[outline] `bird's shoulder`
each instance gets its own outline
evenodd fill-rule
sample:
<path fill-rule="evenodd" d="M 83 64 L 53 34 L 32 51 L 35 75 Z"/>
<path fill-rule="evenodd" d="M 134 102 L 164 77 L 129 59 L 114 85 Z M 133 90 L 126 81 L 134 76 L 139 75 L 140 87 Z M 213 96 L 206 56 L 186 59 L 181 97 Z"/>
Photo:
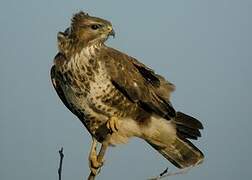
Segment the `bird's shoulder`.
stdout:
<path fill-rule="evenodd" d="M 167 118 L 174 116 L 175 112 L 171 105 L 169 100 L 170 94 L 173 90 L 171 87 L 174 86 L 166 80 L 162 76 L 157 74 L 151 69 L 136 59 L 126 54 L 112 48 L 105 48 L 101 53 L 100 59 L 104 61 L 106 69 L 109 75 L 114 86 L 119 90 L 132 101 L 136 102 L 145 108 L 155 112 L 163 116 L 167 116 Z"/>
<path fill-rule="evenodd" d="M 145 86 L 147 81 L 147 85 L 151 86 L 156 93 L 160 96 L 167 100 L 170 98 L 170 94 L 176 89 L 175 85 L 166 79 L 162 76 L 158 74 L 152 69 L 135 58 L 126 54 L 126 53 L 120 51 L 113 48 L 107 47 L 101 52 L 102 56 L 101 58 L 106 64 L 109 70 L 110 71 L 111 71 L 113 75 L 119 76 L 123 76 L 128 79 L 129 78 L 133 76 L 134 77 L 139 81 L 144 81 Z"/>

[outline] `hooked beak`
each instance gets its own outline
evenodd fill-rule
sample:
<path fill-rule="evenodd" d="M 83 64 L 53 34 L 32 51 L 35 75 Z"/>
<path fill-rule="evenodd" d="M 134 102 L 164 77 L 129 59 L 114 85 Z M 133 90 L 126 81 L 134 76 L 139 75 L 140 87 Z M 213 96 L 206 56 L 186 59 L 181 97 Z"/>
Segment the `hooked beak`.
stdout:
<path fill-rule="evenodd" d="M 112 30 L 109 34 L 109 36 L 113 36 L 111 37 L 115 38 L 115 32 L 112 28 Z"/>
<path fill-rule="evenodd" d="M 115 37 L 115 32 L 112 27 L 108 27 L 109 32 L 108 36 L 113 36 L 114 39 Z"/>

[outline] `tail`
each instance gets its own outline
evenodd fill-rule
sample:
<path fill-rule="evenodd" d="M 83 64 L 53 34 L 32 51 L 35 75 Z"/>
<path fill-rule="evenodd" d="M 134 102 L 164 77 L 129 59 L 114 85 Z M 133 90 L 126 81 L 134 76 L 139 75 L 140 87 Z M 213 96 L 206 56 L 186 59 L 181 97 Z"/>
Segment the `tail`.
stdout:
<path fill-rule="evenodd" d="M 162 128 L 159 128 L 158 131 L 160 133 L 156 133 L 156 135 L 151 137 L 146 140 L 150 145 L 160 153 L 168 160 L 172 163 L 179 168 L 184 168 L 197 165 L 203 162 L 204 156 L 202 152 L 187 139 L 196 139 L 201 136 L 199 129 L 203 129 L 202 124 L 198 120 L 183 113 L 177 111 L 176 119 L 171 122 L 168 121 L 165 126 L 163 122 L 162 123 Z M 155 124 L 156 123 L 160 123 L 160 120 L 156 120 Z M 171 126 L 174 130 L 174 132 L 171 132 Z M 165 121 L 164 119 L 161 120 Z"/>

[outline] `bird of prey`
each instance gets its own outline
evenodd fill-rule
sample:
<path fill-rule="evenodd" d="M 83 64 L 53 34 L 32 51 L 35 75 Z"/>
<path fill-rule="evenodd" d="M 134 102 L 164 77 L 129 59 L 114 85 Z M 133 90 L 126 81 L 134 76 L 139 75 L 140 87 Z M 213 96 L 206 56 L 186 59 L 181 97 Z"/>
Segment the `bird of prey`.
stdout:
<path fill-rule="evenodd" d="M 184 168 L 198 165 L 203 161 L 204 157 L 203 153 L 188 140 L 191 139 L 196 139 L 201 136 L 200 129 L 203 129 L 202 123 L 196 119 L 181 112 L 175 111 L 170 101 L 170 95 L 175 90 L 175 86 L 163 77 L 157 74 L 151 69 L 136 59 L 104 44 L 108 38 L 115 35 L 112 25 L 109 21 L 96 17 L 91 16 L 81 11 L 73 15 L 70 27 L 63 32 L 59 32 L 57 36 L 58 44 L 58 53 L 54 59 L 54 63 L 51 69 L 51 77 L 52 83 L 58 95 L 64 104 L 72 113 L 76 115 L 92 136 L 92 143 L 89 158 L 89 165 L 92 173 L 97 174 L 99 169 L 103 163 L 103 157 L 108 147 L 122 143 L 126 143 L 129 138 L 134 137 L 138 137 L 143 139 L 178 168 Z M 101 147 L 99 153 L 96 152 L 96 145 L 101 142 Z"/>

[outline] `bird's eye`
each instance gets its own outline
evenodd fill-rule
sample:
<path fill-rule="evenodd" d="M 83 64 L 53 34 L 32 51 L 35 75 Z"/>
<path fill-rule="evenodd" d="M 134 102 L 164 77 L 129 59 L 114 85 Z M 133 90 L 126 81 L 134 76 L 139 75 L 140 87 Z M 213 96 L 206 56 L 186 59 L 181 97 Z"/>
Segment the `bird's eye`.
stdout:
<path fill-rule="evenodd" d="M 90 26 L 92 27 L 91 28 L 94 30 L 96 30 L 102 26 L 99 24 L 94 24 Z"/>

